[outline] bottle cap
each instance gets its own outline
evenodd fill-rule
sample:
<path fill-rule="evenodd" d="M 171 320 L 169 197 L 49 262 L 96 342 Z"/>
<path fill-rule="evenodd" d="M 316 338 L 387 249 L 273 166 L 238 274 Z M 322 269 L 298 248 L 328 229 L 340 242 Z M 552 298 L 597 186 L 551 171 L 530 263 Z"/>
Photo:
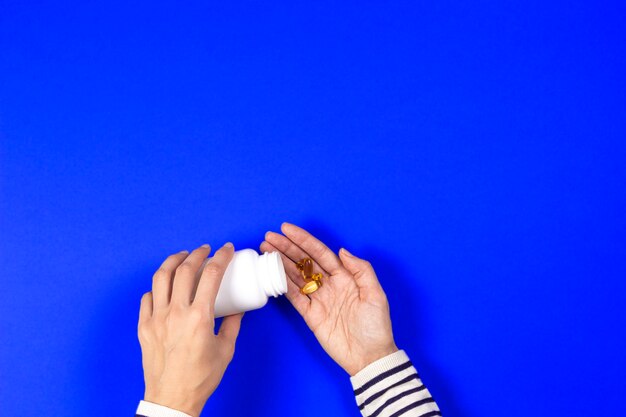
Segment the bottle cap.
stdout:
<path fill-rule="evenodd" d="M 266 252 L 259 257 L 258 262 L 259 279 L 262 287 L 267 296 L 277 297 L 287 292 L 287 279 L 283 263 L 280 254 L 277 252 Z"/>

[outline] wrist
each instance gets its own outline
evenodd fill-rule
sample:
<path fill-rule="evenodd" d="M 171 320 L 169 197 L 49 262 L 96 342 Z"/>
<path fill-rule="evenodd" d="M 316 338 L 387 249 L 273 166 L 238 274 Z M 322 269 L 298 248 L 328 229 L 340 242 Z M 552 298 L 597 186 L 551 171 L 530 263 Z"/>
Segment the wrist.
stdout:
<path fill-rule="evenodd" d="M 348 374 L 352 377 L 373 363 L 379 360 L 395 353 L 399 351 L 398 347 L 393 343 L 388 346 L 378 349 L 374 351 L 368 352 L 360 357 L 353 365 L 345 369 Z"/>

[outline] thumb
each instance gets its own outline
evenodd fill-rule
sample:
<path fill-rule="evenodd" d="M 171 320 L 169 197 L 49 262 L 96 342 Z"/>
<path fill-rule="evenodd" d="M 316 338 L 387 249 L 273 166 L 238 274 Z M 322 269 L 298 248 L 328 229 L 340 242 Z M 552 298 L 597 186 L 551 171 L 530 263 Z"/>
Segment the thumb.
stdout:
<path fill-rule="evenodd" d="M 225 342 L 234 347 L 235 342 L 239 333 L 242 318 L 244 314 L 240 313 L 238 314 L 232 315 L 224 317 L 220 326 L 218 336 L 224 340 Z"/>
<path fill-rule="evenodd" d="M 370 262 L 352 255 L 351 253 L 344 248 L 342 248 L 339 252 L 340 259 L 347 270 L 353 275 L 357 285 L 361 288 L 380 288 L 380 285 L 374 270 Z"/>

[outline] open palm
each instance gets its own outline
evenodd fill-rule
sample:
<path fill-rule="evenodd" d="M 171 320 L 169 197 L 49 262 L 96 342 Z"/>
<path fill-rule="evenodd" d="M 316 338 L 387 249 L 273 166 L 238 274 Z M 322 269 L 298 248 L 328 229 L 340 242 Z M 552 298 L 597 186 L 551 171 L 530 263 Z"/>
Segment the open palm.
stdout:
<path fill-rule="evenodd" d="M 327 246 L 303 229 L 288 223 L 283 223 L 281 230 L 284 234 L 268 232 L 259 248 L 263 251 L 280 251 L 289 280 L 287 297 L 295 308 L 302 316 L 326 352 L 350 375 L 354 375 L 369 364 L 398 350 L 394 343 L 387 299 L 383 290 L 370 263 L 354 256 L 344 249 L 340 250 L 338 255 L 331 251 Z M 311 258 L 314 262 L 314 272 L 323 273 L 323 286 L 310 295 L 303 295 L 299 290 L 305 282 L 295 263 L 304 258 Z"/>

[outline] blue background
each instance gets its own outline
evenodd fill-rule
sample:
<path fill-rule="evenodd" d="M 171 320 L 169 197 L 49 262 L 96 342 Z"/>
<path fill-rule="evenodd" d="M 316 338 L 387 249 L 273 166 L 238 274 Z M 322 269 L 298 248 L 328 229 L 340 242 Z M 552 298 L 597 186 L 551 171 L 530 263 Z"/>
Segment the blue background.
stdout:
<path fill-rule="evenodd" d="M 140 295 L 150 288 L 152 273 L 170 252 L 232 240 L 238 248 L 258 247 L 266 230 L 277 230 L 283 220 L 309 228 L 336 250 L 343 246 L 372 261 L 389 296 L 397 344 L 408 351 L 446 416 L 625 415 L 626 195 L 626 6 L 617 2 L 335 2 L 237 2 L 1 1 L 0 15 L 0 402 L 3 416 L 131 416 L 144 391 L 136 324 Z M 204 416 L 249 415 L 358 416 L 347 375 L 327 357 L 285 299 L 245 316 L 235 359 L 205 410 Z"/>

